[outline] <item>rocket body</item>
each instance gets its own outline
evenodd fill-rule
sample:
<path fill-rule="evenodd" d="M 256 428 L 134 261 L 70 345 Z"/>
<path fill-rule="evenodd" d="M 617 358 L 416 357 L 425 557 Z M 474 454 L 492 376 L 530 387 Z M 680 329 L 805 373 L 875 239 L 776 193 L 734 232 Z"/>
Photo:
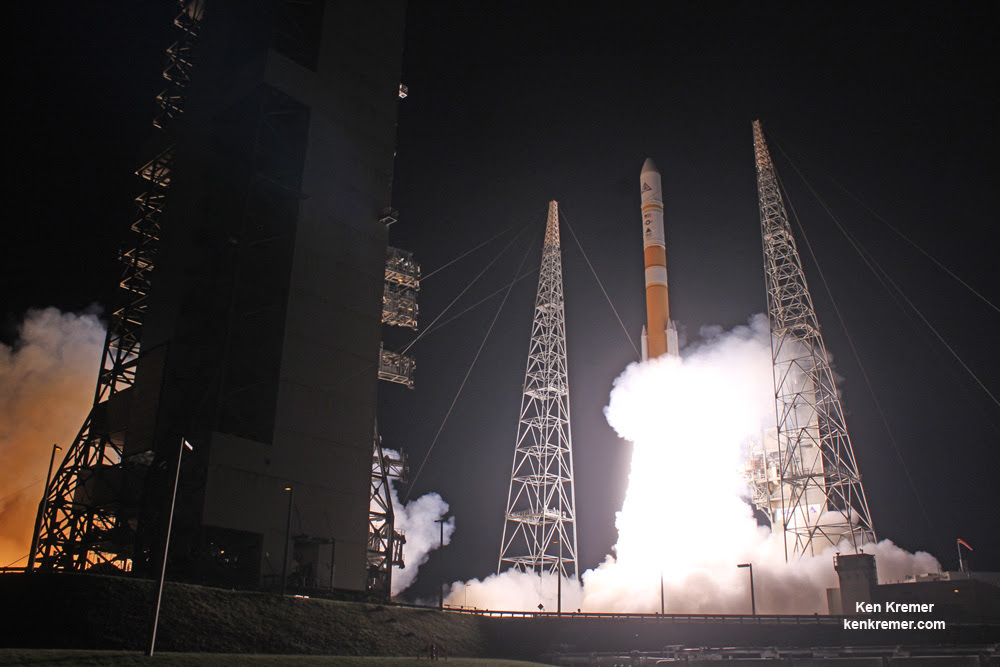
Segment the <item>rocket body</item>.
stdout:
<path fill-rule="evenodd" d="M 640 176 L 641 212 L 642 216 L 647 314 L 647 325 L 644 337 L 643 358 L 655 358 L 667 353 L 676 356 L 678 352 L 677 330 L 670 319 L 665 248 L 665 238 L 661 176 L 652 159 L 646 158 Z"/>

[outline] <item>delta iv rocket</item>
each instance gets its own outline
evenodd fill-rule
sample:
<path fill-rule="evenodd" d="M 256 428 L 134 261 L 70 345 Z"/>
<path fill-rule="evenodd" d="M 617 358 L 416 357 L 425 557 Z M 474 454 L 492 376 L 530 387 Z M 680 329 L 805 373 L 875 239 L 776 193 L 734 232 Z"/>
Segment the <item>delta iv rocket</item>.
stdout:
<path fill-rule="evenodd" d="M 642 342 L 642 359 L 656 358 L 668 352 L 671 356 L 678 356 L 678 339 L 676 327 L 670 319 L 666 261 L 661 176 L 652 158 L 646 158 L 640 176 L 641 209 L 643 226 L 643 239 L 645 263 L 645 281 L 647 312 L 647 326 L 643 327 Z"/>

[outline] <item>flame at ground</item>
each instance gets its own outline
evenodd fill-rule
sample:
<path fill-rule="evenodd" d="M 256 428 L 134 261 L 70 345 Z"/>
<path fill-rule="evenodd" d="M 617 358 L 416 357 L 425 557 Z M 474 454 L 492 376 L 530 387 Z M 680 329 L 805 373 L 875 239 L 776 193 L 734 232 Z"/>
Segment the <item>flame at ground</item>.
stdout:
<path fill-rule="evenodd" d="M 769 330 L 766 316 L 757 315 L 748 324 L 724 333 L 720 328 L 702 330 L 703 342 L 680 358 L 665 357 L 629 366 L 616 380 L 605 414 L 620 436 L 633 442 L 633 456 L 626 497 L 616 521 L 619 536 L 612 555 L 596 568 L 582 574 L 582 585 L 565 579 L 562 586 L 562 610 L 621 612 L 659 612 L 662 606 L 669 613 L 750 613 L 749 573 L 736 564 L 753 563 L 758 612 L 765 613 L 827 613 L 825 588 L 838 586 L 832 562 L 835 549 L 786 563 L 781 537 L 758 525 L 744 496 L 741 463 L 747 440 L 775 422 Z M 556 609 L 557 583 L 555 578 L 509 571 L 480 580 L 453 583 L 447 602 L 453 606 L 535 611 L 541 603 L 548 612 Z M 938 562 L 927 553 L 909 554 L 887 540 L 863 548 L 876 556 L 881 581 L 901 581 L 905 575 L 940 570 Z"/>

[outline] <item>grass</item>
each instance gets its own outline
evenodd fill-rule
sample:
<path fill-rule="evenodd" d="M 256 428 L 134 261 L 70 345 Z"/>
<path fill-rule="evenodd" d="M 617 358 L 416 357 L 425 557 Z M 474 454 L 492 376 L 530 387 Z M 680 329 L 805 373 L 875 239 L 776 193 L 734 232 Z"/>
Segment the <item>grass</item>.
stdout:
<path fill-rule="evenodd" d="M 388 656 L 413 657 L 432 642 L 450 657 L 485 657 L 492 654 L 480 618 L 420 609 L 375 604 L 289 597 L 263 593 L 216 589 L 168 582 L 165 588 L 157 641 L 157 652 L 292 655 Z M 88 575 L 32 575 L 0 575 L 0 605 L 11 614 L 0 627 L 0 647 L 142 651 L 148 646 L 154 591 L 153 582 L 126 578 Z"/>

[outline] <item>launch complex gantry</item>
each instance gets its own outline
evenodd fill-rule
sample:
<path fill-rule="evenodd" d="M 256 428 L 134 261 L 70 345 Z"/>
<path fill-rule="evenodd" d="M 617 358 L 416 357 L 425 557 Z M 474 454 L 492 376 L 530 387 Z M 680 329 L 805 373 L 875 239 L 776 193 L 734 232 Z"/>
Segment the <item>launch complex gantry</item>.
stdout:
<path fill-rule="evenodd" d="M 820 553 L 824 548 L 845 543 L 855 551 L 876 539 L 828 356 L 780 190 L 778 178 L 759 121 L 754 121 L 753 129 L 771 339 L 776 411 L 776 430 L 766 432 L 750 448 L 746 472 L 754 504 L 770 517 L 772 529 L 784 532 L 786 560 Z"/>
<path fill-rule="evenodd" d="M 404 534 L 396 528 L 390 481 L 405 482 L 408 470 L 405 458 L 401 453 L 384 449 L 376 423 L 373 445 L 367 562 L 367 590 L 378 597 L 387 598 L 391 595 L 391 567 L 404 567 L 403 553 Z M 386 257 L 382 320 L 383 324 L 416 330 L 418 325 L 418 312 L 417 296 L 420 286 L 420 267 L 410 253 L 390 246 L 386 250 Z M 415 360 L 409 356 L 383 349 L 380 353 L 378 376 L 380 380 L 400 384 L 412 389 L 414 385 Z M 396 221 L 398 214 L 391 208 L 381 214 L 381 221 L 388 226 Z"/>
<path fill-rule="evenodd" d="M 27 570 L 86 570 L 97 567 L 126 572 L 132 570 L 137 490 L 128 488 L 125 480 L 138 477 L 153 464 L 153 451 L 144 451 L 123 457 L 124 433 L 135 383 L 140 341 L 147 310 L 153 269 L 162 229 L 161 220 L 171 180 L 175 154 L 175 126 L 184 109 L 194 64 L 192 56 L 200 32 L 205 0 L 179 0 L 180 12 L 175 16 L 176 39 L 167 50 L 163 76 L 167 85 L 156 99 L 157 111 L 152 124 L 158 130 L 155 156 L 136 171 L 147 183 L 145 191 L 136 198 L 136 217 L 131 227 L 135 235 L 135 246 L 120 255 L 124 268 L 117 295 L 120 306 L 112 313 L 106 336 L 93 407 L 46 490 L 29 555 Z"/>

